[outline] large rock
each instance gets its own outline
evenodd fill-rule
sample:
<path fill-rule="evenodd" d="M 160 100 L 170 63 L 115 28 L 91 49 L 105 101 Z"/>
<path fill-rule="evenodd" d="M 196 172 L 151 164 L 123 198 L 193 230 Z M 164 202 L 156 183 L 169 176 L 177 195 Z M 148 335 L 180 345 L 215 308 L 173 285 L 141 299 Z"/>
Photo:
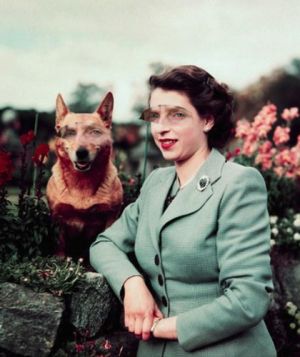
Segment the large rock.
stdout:
<path fill-rule="evenodd" d="M 120 313 L 120 305 L 103 275 L 92 272 L 85 273 L 85 279 L 77 285 L 71 299 L 70 308 L 70 321 L 75 328 L 80 332 L 81 331 L 89 337 L 93 337 L 105 327 L 107 329 L 109 325 L 113 326 L 116 322 L 117 324 Z"/>
<path fill-rule="evenodd" d="M 12 354 L 18 354 L 24 356 L 35 356 L 40 357 L 49 355 L 54 344 L 58 328 L 60 324 L 65 305 L 61 299 L 52 295 L 45 293 L 36 293 L 29 289 L 22 286 L 10 283 L 4 283 L 0 285 L 0 348 L 7 350 Z"/>

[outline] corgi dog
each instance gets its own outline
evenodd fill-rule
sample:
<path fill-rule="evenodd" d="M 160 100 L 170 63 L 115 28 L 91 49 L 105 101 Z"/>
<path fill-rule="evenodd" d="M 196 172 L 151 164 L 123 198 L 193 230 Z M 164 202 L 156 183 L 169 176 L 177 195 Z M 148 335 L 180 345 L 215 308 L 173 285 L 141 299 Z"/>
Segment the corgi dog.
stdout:
<path fill-rule="evenodd" d="M 80 257 L 87 259 L 89 247 L 97 235 L 113 223 L 119 215 L 123 199 L 123 191 L 121 182 L 118 177 L 117 170 L 112 161 L 112 138 L 111 134 L 113 103 L 113 95 L 109 91 L 95 112 L 89 114 L 85 113 L 81 114 L 71 112 L 60 94 L 56 98 L 56 123 L 55 128 L 57 136 L 55 140 L 55 148 L 57 160 L 52 169 L 52 174 L 47 185 L 46 194 L 51 214 L 54 220 L 58 222 L 60 229 L 60 236 L 56 254 L 63 256 L 69 256 L 76 259 Z"/>

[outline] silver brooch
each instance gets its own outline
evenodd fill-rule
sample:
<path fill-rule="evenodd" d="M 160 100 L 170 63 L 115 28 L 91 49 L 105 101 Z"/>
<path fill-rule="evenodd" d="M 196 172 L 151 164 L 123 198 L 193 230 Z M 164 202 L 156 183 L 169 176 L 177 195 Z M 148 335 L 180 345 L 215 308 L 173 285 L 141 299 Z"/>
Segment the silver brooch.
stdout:
<path fill-rule="evenodd" d="M 200 177 L 199 181 L 197 185 L 197 189 L 200 191 L 201 191 L 205 190 L 208 185 L 210 181 L 209 177 L 205 175 L 201 177 Z"/>

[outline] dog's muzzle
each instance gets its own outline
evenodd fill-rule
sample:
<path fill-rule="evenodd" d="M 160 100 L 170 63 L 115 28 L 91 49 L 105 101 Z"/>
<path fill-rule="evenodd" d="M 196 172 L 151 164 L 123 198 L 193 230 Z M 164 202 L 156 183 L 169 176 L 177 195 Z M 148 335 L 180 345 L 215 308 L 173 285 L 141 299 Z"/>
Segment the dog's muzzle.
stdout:
<path fill-rule="evenodd" d="M 80 162 L 74 162 L 74 168 L 78 171 L 84 172 L 90 170 L 91 166 L 91 162 L 84 163 Z"/>
<path fill-rule="evenodd" d="M 91 168 L 91 162 L 89 159 L 89 151 L 84 148 L 79 148 L 76 152 L 76 156 L 77 160 L 74 163 L 74 168 L 77 170 L 82 172 L 87 171 Z"/>

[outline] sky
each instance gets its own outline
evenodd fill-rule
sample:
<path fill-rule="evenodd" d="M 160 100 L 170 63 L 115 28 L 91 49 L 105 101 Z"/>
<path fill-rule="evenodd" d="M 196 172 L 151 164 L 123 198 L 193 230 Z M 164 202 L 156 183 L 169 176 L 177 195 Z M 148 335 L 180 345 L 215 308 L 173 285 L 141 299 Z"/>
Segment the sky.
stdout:
<path fill-rule="evenodd" d="M 238 90 L 243 88 L 277 68 L 286 65 L 294 58 L 300 58 L 300 0 L 292 0 L 119 0 L 0 0 L 0 108 L 8 105 L 25 109 L 34 108 L 40 111 L 54 110 L 56 96 L 60 92 L 67 103 L 71 101 L 71 94 L 79 83 L 93 83 L 112 91 L 115 98 L 114 121 L 128 121 L 133 115 L 132 108 L 136 102 L 145 98 L 147 94 L 147 80 L 152 72 L 150 64 L 157 62 L 173 66 L 185 64 L 194 64 L 204 68 L 219 80 Z"/>

